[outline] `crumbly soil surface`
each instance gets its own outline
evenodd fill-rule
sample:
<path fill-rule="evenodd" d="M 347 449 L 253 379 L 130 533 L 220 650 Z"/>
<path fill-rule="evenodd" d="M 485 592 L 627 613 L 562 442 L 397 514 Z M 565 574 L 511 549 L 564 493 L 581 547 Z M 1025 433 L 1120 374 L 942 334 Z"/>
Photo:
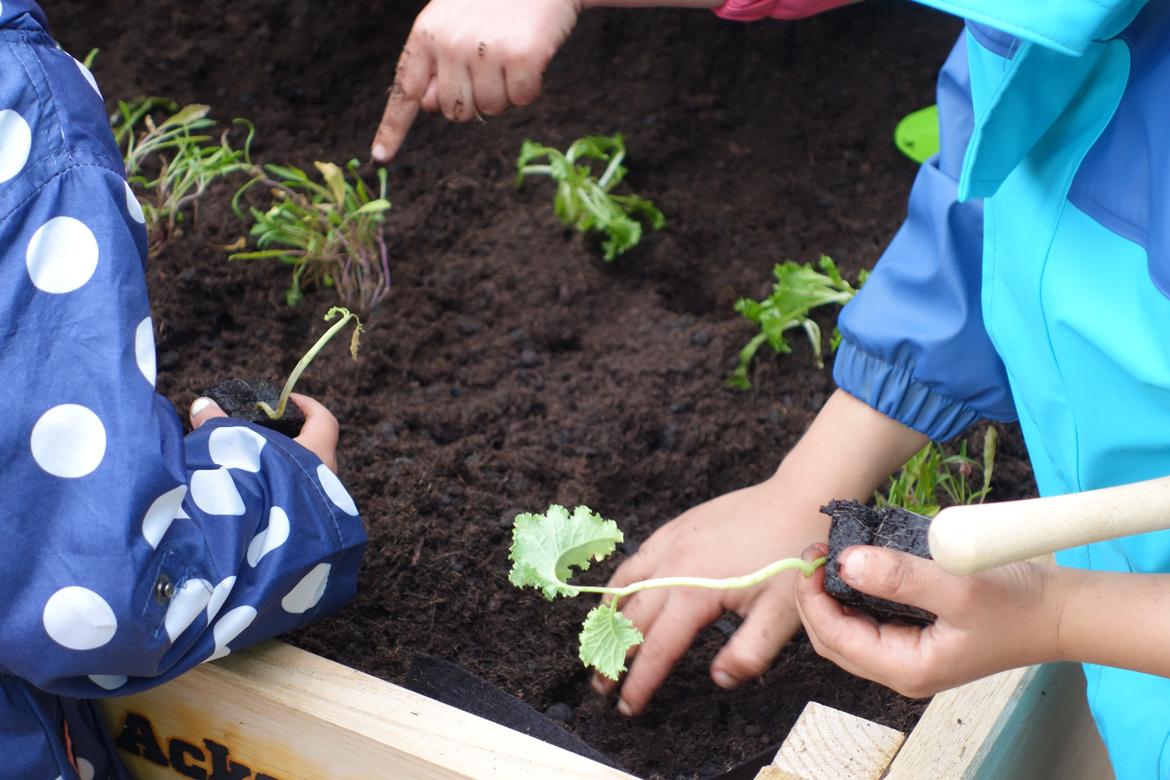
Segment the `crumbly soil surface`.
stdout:
<path fill-rule="evenodd" d="M 628 723 L 592 693 L 575 651 L 585 600 L 553 604 L 507 584 L 509 524 L 514 512 L 585 503 L 621 524 L 632 546 L 691 505 L 768 477 L 834 387 L 828 369 L 818 369 L 801 338 L 787 357 L 760 353 L 748 393 L 722 384 L 754 327 L 732 312 L 736 298 L 768 293 L 773 262 L 832 255 L 850 277 L 873 263 L 902 220 L 915 168 L 890 142 L 899 117 L 933 102 L 933 77 L 960 28 L 956 21 L 908 3 L 874 0 L 801 23 L 734 24 L 700 11 L 589 11 L 546 74 L 546 96 L 529 108 L 461 127 L 422 117 L 390 174 L 392 209 L 387 224 L 395 287 L 369 324 L 360 361 L 351 362 L 341 343 L 326 349 L 298 389 L 323 401 L 341 420 L 340 470 L 368 522 L 371 537 L 358 598 L 344 612 L 290 637 L 294 643 L 374 675 L 400 681 L 415 652 L 451 659 L 540 709 L 566 703 L 573 732 L 642 777 L 709 777 L 781 741 L 805 703 L 813 700 L 906 730 L 923 707 L 838 671 L 798 638 L 761 680 L 729 693 L 710 683 L 706 666 L 738 621 L 729 615 L 702 634 L 645 716 Z M 246 116 L 257 124 L 256 160 L 310 166 L 314 160 L 364 159 L 393 68 L 420 2 L 213 0 L 197 3 L 61 0 L 44 3 L 62 45 L 77 56 L 100 47 L 94 70 L 108 102 L 148 93 L 210 104 L 219 119 Z M 279 265 L 228 263 L 224 249 L 246 232 L 227 206 L 232 187 L 224 184 L 205 197 L 194 220 L 151 261 L 149 271 L 162 391 L 181 409 L 221 377 L 283 376 L 322 331 L 332 292 L 312 290 L 295 310 L 283 303 L 289 272 Z M 668 226 L 610 265 L 601 261 L 598 245 L 564 228 L 552 213 L 550 182 L 513 183 L 514 159 L 525 137 L 562 147 L 583 133 L 625 133 L 632 186 L 666 212 Z M 1004 430 L 994 498 L 1028 496 L 1033 488 L 1017 435 Z"/>

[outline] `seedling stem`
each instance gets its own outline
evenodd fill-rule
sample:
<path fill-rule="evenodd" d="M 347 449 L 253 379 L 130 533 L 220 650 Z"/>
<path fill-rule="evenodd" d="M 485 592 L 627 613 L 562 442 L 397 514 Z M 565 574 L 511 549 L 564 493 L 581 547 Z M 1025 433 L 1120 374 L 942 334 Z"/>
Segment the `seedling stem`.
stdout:
<path fill-rule="evenodd" d="M 282 390 L 277 407 L 275 410 L 264 401 L 257 402 L 257 407 L 266 413 L 270 419 L 280 419 L 283 415 L 290 395 L 294 386 L 308 366 L 320 351 L 352 318 L 355 322 L 355 328 L 351 338 L 350 351 L 351 357 L 356 360 L 361 332 L 363 328 L 357 316 L 344 307 L 331 307 L 324 318 L 326 322 L 340 314 L 342 318 L 329 328 L 305 354 L 296 365 L 290 374 Z"/>

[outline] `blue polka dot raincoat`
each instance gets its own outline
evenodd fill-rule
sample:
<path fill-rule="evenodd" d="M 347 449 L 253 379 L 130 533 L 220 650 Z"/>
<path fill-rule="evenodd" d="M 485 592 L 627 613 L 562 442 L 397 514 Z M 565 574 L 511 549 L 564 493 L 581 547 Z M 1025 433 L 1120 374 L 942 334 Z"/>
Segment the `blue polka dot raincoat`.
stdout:
<path fill-rule="evenodd" d="M 337 477 L 307 450 L 278 434 L 231 420 L 213 421 L 187 437 L 170 403 L 155 393 L 155 348 L 144 274 L 146 239 L 142 210 L 128 186 L 93 75 L 50 39 L 42 10 L 30 0 L 0 0 L 0 380 L 0 758 L 0 778 L 43 779 L 124 777 L 89 700 L 156 686 L 205 661 L 216 659 L 338 608 L 352 595 L 365 536 L 357 509 Z"/>

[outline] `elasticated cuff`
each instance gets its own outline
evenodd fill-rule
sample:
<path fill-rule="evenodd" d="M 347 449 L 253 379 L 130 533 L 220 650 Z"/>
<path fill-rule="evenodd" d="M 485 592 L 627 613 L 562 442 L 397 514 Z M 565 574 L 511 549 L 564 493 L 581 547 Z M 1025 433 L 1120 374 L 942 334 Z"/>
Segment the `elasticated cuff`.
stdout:
<path fill-rule="evenodd" d="M 916 380 L 906 368 L 869 354 L 850 341 L 842 341 L 838 349 L 833 372 L 834 379 L 839 387 L 881 413 L 927 436 L 933 441 L 944 441 L 961 433 L 980 419 L 982 415 L 965 403 L 941 394 L 930 387 Z"/>

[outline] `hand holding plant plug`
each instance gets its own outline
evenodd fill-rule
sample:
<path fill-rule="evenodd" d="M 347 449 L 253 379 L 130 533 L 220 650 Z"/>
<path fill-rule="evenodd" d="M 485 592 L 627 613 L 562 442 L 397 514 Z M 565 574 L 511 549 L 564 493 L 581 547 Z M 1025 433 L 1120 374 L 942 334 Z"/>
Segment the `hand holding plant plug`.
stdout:
<path fill-rule="evenodd" d="M 823 590 L 824 572 L 795 584 L 798 610 L 816 652 L 853 674 L 873 680 L 911 697 L 924 697 L 1002 670 L 1060 658 L 1059 631 L 1063 600 L 1056 585 L 1058 571 L 1055 566 L 1023 562 L 964 578 L 944 573 L 934 562 L 894 550 L 871 547 L 851 547 L 841 555 L 841 576 L 849 585 L 869 595 L 916 607 L 937 614 L 934 624 L 924 627 L 895 623 L 880 623 L 863 613 L 844 607 Z M 805 558 L 824 555 L 828 549 L 821 544 L 806 551 Z"/>

